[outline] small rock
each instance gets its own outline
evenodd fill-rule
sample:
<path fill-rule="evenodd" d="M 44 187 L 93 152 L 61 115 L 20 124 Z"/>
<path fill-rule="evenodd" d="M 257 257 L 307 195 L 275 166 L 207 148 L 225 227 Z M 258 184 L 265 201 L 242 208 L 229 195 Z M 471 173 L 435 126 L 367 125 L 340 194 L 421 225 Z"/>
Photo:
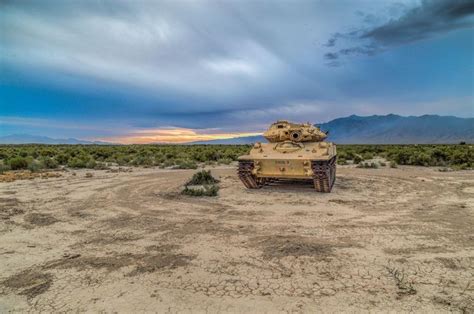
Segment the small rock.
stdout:
<path fill-rule="evenodd" d="M 331 295 L 337 294 L 335 293 L 337 292 L 332 289 L 323 289 L 320 291 L 322 295 L 329 296 L 333 296 Z"/>

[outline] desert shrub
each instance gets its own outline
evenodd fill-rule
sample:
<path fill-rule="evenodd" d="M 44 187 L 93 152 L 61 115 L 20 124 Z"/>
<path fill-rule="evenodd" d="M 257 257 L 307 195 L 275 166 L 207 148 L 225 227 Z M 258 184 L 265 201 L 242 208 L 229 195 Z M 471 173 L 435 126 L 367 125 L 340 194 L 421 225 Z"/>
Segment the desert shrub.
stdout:
<path fill-rule="evenodd" d="M 202 170 L 197 172 L 192 176 L 192 178 L 185 184 L 188 185 L 210 185 L 218 183 L 220 181 L 213 177 L 210 171 L 211 170 Z"/>
<path fill-rule="evenodd" d="M 27 164 L 20 162 L 14 165 L 15 168 L 26 169 L 30 161 L 35 160 L 41 161 L 45 158 L 50 158 L 54 160 L 60 165 L 67 165 L 82 168 L 92 166 L 94 161 L 116 163 L 121 166 L 144 166 L 159 165 L 163 167 L 170 167 L 175 165 L 179 168 L 191 163 L 213 165 L 217 163 L 226 164 L 230 161 L 237 160 L 238 156 L 249 153 L 251 145 L 38 145 L 32 144 L 30 145 L 0 145 L 0 159 L 4 165 L 10 165 L 11 161 L 18 158 L 26 160 Z M 411 165 L 449 167 L 457 170 L 474 168 L 474 145 L 467 144 L 463 145 L 454 144 L 450 145 L 338 145 L 338 153 L 339 165 L 345 160 L 352 160 L 356 165 L 369 157 L 378 156 L 401 165 Z"/>
<path fill-rule="evenodd" d="M 7 171 L 11 170 L 11 169 L 10 165 L 4 164 L 0 164 L 0 174 L 2 174 Z"/>
<path fill-rule="evenodd" d="M 338 156 L 337 160 L 337 164 L 340 165 L 346 165 L 348 164 L 346 159 L 344 158 L 339 158 Z"/>
<path fill-rule="evenodd" d="M 54 158 L 58 163 L 60 165 L 67 165 L 70 157 L 66 153 L 62 152 L 59 152 Z"/>
<path fill-rule="evenodd" d="M 115 161 L 118 165 L 123 166 L 128 165 L 131 159 L 130 156 L 123 155 L 119 155 L 115 157 Z"/>
<path fill-rule="evenodd" d="M 86 163 L 86 168 L 91 169 L 95 169 L 95 168 L 97 164 L 97 162 L 93 159 L 89 159 Z"/>
<path fill-rule="evenodd" d="M 472 165 L 471 167 L 468 163 L 462 163 L 464 164 L 453 165 L 453 168 L 457 170 L 467 170 L 472 169 Z"/>
<path fill-rule="evenodd" d="M 217 196 L 220 187 L 216 184 L 220 181 L 213 177 L 210 171 L 202 170 L 195 173 L 192 177 L 185 185 L 183 191 L 182 189 L 182 194 L 192 196 Z"/>
<path fill-rule="evenodd" d="M 398 166 L 396 162 L 392 161 L 389 163 L 390 168 L 398 168 Z"/>
<path fill-rule="evenodd" d="M 175 165 L 175 161 L 174 160 L 170 160 L 168 159 L 164 161 L 161 165 L 162 168 L 167 168 L 172 166 Z"/>
<path fill-rule="evenodd" d="M 374 157 L 373 153 L 369 152 L 364 152 L 362 155 L 362 159 L 365 160 L 373 159 Z"/>
<path fill-rule="evenodd" d="M 59 163 L 54 159 L 50 157 L 45 157 L 41 159 L 41 163 L 44 168 L 49 169 L 56 169 L 59 165 Z"/>
<path fill-rule="evenodd" d="M 232 163 L 233 160 L 229 158 L 222 158 L 216 161 L 218 162 L 216 163 L 221 164 L 228 165 Z"/>
<path fill-rule="evenodd" d="M 26 158 L 22 157 L 16 157 L 11 159 L 10 158 L 9 165 L 12 170 L 16 170 L 27 169 L 28 167 L 28 162 Z"/>
<path fill-rule="evenodd" d="M 175 168 L 178 169 L 197 169 L 198 165 L 197 166 L 196 162 L 189 160 L 177 160 L 176 163 Z"/>
<path fill-rule="evenodd" d="M 68 167 L 75 168 L 86 168 L 87 166 L 87 161 L 86 161 L 82 159 L 77 157 L 74 157 L 68 161 Z"/>
<path fill-rule="evenodd" d="M 428 166 L 433 164 L 432 160 L 430 155 L 424 152 L 416 152 L 409 157 L 408 162 L 411 165 Z"/>
<path fill-rule="evenodd" d="M 217 184 L 213 184 L 209 185 L 205 185 L 201 188 L 190 188 L 187 186 L 182 190 L 182 194 L 190 196 L 216 196 L 218 195 L 219 187 Z"/>
<path fill-rule="evenodd" d="M 357 165 L 357 168 L 370 168 L 375 169 L 379 168 L 378 164 L 374 162 L 369 163 L 367 162 L 362 162 Z"/>
<path fill-rule="evenodd" d="M 36 172 L 44 168 L 43 164 L 42 163 L 35 160 L 34 160 L 30 162 L 29 161 L 27 169 L 31 171 L 32 172 Z"/>
<path fill-rule="evenodd" d="M 138 156 L 130 162 L 131 165 L 138 166 L 151 166 L 155 163 L 153 161 L 150 157 L 144 156 Z"/>
<path fill-rule="evenodd" d="M 353 156 L 353 162 L 354 164 L 358 164 L 363 161 L 363 158 L 359 155 L 357 154 Z"/>

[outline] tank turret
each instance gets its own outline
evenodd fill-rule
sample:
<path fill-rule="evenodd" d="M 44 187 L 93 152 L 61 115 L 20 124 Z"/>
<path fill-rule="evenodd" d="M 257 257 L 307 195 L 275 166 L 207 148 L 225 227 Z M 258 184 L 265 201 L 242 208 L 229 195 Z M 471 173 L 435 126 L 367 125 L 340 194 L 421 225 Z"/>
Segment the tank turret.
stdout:
<path fill-rule="evenodd" d="M 279 120 L 271 125 L 263 135 L 270 143 L 256 143 L 247 155 L 239 156 L 238 176 L 246 187 L 251 189 L 260 188 L 268 184 L 286 180 L 311 180 L 314 184 L 315 189 L 319 192 L 330 192 L 335 182 L 336 166 L 336 145 L 330 142 L 326 142 L 327 134 L 323 132 L 317 127 L 309 123 L 298 124 L 289 122 L 285 120 Z"/>
<path fill-rule="evenodd" d="M 268 130 L 264 133 L 264 137 L 270 142 L 272 143 L 288 141 L 299 142 L 318 142 L 322 141 L 327 137 L 326 133 L 322 132 L 320 129 L 309 123 L 301 124 L 291 123 L 285 120 L 279 120 L 271 125 Z"/>

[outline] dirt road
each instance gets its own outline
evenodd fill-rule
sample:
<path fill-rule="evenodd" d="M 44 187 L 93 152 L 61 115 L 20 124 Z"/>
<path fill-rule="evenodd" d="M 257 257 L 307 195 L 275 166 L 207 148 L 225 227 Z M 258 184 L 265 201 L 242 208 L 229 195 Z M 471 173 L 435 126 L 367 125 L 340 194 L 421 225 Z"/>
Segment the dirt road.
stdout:
<path fill-rule="evenodd" d="M 194 198 L 179 195 L 180 186 L 193 174 L 191 170 L 136 169 L 132 172 L 114 173 L 95 170 L 86 178 L 86 171 L 67 172 L 60 178 L 25 180 L 0 184 L 0 311 L 108 311 L 129 312 L 144 311 L 179 312 L 296 312 L 377 310 L 474 312 L 474 171 L 443 173 L 431 168 L 402 167 L 398 169 L 361 169 L 339 166 L 337 181 L 332 194 L 317 194 L 307 185 L 265 187 L 260 190 L 246 190 L 236 177 L 234 168 L 213 169 L 213 174 L 221 179 L 220 195 L 215 198 Z"/>

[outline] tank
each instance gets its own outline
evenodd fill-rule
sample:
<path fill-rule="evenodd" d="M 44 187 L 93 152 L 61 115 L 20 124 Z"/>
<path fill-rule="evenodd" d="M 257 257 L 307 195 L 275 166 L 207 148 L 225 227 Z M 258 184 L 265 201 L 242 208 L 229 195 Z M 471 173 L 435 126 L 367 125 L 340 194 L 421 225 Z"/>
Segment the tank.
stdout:
<path fill-rule="evenodd" d="M 309 123 L 299 124 L 289 122 L 285 120 L 281 120 L 272 124 L 263 135 L 269 143 L 256 142 L 248 154 L 238 157 L 238 176 L 245 186 L 250 189 L 256 189 L 276 181 L 291 180 L 303 180 L 312 182 L 317 192 L 330 192 L 335 182 L 336 170 L 336 145 L 330 142 L 326 142 L 327 133 L 322 132 L 319 128 Z"/>

